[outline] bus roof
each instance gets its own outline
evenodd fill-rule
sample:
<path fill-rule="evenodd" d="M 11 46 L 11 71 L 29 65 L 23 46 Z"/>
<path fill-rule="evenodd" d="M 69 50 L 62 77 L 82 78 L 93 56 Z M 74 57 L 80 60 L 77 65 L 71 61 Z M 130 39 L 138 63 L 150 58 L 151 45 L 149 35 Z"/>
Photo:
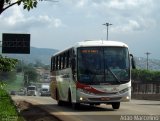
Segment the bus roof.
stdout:
<path fill-rule="evenodd" d="M 128 47 L 125 43 L 117 41 L 103 40 L 83 40 L 85 41 L 78 42 L 74 45 L 69 48 L 63 50 L 58 52 L 53 55 L 54 56 L 58 54 L 63 53 L 65 51 L 75 47 L 75 48 L 80 47 L 93 47 L 91 46 L 95 47 L 96 45 L 96 47 L 101 46 L 108 46 L 123 47 L 127 47 L 128 49 Z"/>
<path fill-rule="evenodd" d="M 128 49 L 128 47 L 125 43 L 116 41 L 112 41 L 100 40 L 84 40 L 86 41 L 79 42 L 74 46 L 78 47 L 82 47 L 95 46 L 116 46 L 119 47 L 117 46 L 122 47 L 127 47 Z"/>

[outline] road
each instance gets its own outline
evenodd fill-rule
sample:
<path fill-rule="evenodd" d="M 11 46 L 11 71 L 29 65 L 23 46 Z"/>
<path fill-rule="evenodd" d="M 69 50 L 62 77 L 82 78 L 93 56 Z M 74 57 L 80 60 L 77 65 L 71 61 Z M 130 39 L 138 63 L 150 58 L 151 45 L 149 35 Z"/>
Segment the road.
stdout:
<path fill-rule="evenodd" d="M 113 110 L 111 106 L 112 105 L 108 105 L 102 104 L 99 106 L 93 107 L 95 106 L 81 105 L 79 110 L 73 110 L 71 107 L 67 106 L 57 106 L 57 102 L 49 97 L 43 97 L 35 96 L 37 97 L 27 96 L 13 96 L 12 98 L 15 100 L 24 100 L 38 106 L 43 109 L 47 111 L 51 114 L 54 115 L 60 119 L 64 121 L 119 121 L 123 120 L 136 121 L 142 120 L 149 121 L 160 121 L 160 101 L 139 100 L 131 100 L 131 102 L 122 102 L 119 110 Z"/>

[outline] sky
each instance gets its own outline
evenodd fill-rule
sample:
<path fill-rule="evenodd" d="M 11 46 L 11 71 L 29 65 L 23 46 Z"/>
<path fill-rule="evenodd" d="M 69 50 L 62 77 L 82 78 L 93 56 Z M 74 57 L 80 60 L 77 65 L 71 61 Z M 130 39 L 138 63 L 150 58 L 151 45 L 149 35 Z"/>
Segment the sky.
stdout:
<path fill-rule="evenodd" d="M 130 51 L 134 56 L 139 57 L 146 57 L 146 52 L 150 52 L 149 58 L 160 59 L 160 9 L 160 0 L 57 0 L 60 2 L 54 2 L 51 0 L 46 1 L 38 2 L 37 8 L 30 10 L 32 11 L 23 10 L 23 6 L 18 6 L 16 5 L 10 8 L 3 12 L 0 16 L 0 36 L 2 36 L 2 33 L 26 33 L 31 34 L 31 46 L 41 48 L 48 48 L 62 50 L 73 45 L 77 42 L 87 40 L 106 40 L 106 26 L 102 25 L 105 23 L 110 23 L 113 25 L 109 26 L 108 40 L 120 41 L 126 43 L 129 47 Z"/>

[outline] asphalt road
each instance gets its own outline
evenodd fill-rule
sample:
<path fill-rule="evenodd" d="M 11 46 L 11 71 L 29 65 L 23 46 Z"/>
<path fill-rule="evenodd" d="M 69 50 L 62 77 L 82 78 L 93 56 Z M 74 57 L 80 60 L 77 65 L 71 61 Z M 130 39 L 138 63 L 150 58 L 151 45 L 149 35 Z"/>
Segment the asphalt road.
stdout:
<path fill-rule="evenodd" d="M 34 96 L 36 97 L 30 96 L 13 96 L 13 99 L 16 100 L 24 100 L 38 106 L 39 107 L 47 111 L 51 114 L 54 115 L 60 119 L 64 121 L 144 121 L 160 121 L 160 101 L 139 100 L 131 100 L 131 102 L 122 102 L 121 105 L 120 109 L 116 110 L 113 110 L 111 106 L 112 105 L 108 105 L 102 104 L 99 106 L 97 106 L 81 105 L 79 110 L 74 110 L 69 106 L 57 106 L 57 102 L 49 97 L 44 97 Z"/>

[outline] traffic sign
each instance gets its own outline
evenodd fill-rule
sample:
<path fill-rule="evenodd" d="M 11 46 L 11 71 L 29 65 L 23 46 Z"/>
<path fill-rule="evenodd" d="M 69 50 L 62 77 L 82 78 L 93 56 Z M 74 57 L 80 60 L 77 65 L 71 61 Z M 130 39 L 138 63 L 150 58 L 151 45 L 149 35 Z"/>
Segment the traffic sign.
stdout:
<path fill-rule="evenodd" d="M 30 52 L 30 34 L 19 34 L 7 33 L 3 33 L 2 38 L 2 53 L 15 54 L 29 54 Z"/>

